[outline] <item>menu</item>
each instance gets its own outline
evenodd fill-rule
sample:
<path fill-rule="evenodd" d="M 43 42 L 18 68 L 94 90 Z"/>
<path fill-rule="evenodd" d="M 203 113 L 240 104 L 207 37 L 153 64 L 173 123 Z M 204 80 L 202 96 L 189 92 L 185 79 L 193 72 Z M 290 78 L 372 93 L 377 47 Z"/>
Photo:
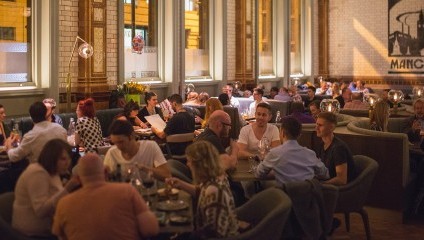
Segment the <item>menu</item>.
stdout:
<path fill-rule="evenodd" d="M 151 125 L 153 127 L 159 130 L 159 131 L 163 131 L 166 126 L 166 124 L 163 120 L 158 114 L 153 114 L 155 115 L 145 116 L 145 118 Z"/>

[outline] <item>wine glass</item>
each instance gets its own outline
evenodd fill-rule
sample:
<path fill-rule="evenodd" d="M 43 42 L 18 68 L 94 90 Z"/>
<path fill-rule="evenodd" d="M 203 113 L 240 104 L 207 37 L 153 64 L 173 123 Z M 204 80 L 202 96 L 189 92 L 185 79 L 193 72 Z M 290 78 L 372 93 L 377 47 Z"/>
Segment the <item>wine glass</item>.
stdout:
<path fill-rule="evenodd" d="M 140 171 L 140 172 L 142 183 L 144 187 L 147 191 L 146 192 L 147 196 L 146 197 L 147 204 L 150 205 L 150 190 L 154 185 L 154 180 L 152 171 L 142 171 L 144 170 Z"/>
<path fill-rule="evenodd" d="M 259 141 L 258 145 L 258 149 L 262 159 L 263 159 L 263 158 L 269 150 L 270 148 L 269 140 L 265 137 L 264 137 Z"/>

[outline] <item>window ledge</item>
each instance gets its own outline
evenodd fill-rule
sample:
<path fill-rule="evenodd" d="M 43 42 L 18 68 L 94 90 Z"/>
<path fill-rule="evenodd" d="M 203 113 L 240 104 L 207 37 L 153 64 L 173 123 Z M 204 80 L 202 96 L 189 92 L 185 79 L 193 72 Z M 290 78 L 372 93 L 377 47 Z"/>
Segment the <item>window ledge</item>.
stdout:
<path fill-rule="evenodd" d="M 43 95 L 45 94 L 45 89 L 37 88 L 33 86 L 29 86 L 25 87 L 0 87 L 0 96 L 1 94 L 2 98 L 7 97 L 26 96 Z"/>

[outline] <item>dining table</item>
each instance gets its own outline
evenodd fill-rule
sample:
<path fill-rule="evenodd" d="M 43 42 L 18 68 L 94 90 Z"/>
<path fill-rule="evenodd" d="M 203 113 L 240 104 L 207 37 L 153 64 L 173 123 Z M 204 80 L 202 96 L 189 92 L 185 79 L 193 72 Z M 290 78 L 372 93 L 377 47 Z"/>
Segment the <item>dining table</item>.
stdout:
<path fill-rule="evenodd" d="M 266 178 L 257 178 L 254 174 L 252 168 L 252 162 L 247 158 L 239 158 L 237 164 L 236 168 L 229 171 L 228 172 L 230 178 L 234 181 L 255 181 L 270 180 L 274 180 L 275 178 L 271 176 Z"/>

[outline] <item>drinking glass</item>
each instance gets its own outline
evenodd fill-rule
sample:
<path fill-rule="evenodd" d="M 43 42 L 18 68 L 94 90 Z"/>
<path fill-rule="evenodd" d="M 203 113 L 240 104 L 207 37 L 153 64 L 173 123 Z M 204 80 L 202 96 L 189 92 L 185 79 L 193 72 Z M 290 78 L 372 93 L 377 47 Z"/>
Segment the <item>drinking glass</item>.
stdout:
<path fill-rule="evenodd" d="M 150 189 L 154 186 L 154 182 L 153 173 L 150 171 L 145 171 L 141 170 L 140 173 L 141 178 L 142 182 L 143 185 L 146 190 L 146 195 L 147 193 L 146 200 L 147 204 L 150 205 L 151 205 L 150 198 Z"/>
<path fill-rule="evenodd" d="M 270 145 L 269 140 L 265 137 L 264 137 L 259 141 L 258 148 L 260 155 L 261 153 L 261 157 L 263 160 L 263 158 L 269 150 L 270 149 Z"/>

